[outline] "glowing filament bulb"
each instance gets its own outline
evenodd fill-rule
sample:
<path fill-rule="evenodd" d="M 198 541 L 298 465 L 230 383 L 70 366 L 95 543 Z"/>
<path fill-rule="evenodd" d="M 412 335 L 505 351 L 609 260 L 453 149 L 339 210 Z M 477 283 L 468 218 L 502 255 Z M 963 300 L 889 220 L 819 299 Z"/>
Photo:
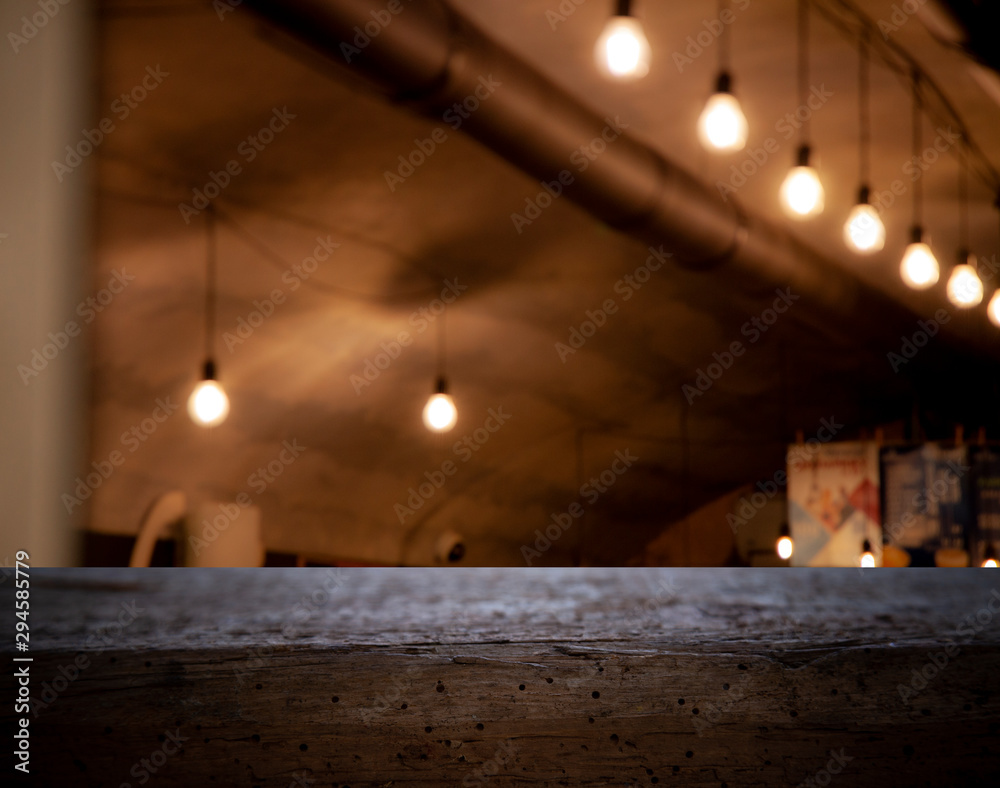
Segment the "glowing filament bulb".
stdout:
<path fill-rule="evenodd" d="M 740 150 L 745 146 L 748 134 L 748 124 L 737 99 L 729 90 L 729 76 L 724 74 L 720 76 L 720 87 L 709 99 L 699 119 L 698 126 L 699 137 L 703 147 L 710 151 L 731 152 Z"/>
<path fill-rule="evenodd" d="M 886 233 L 884 225 L 876 209 L 868 203 L 868 188 L 863 186 L 858 202 L 851 211 L 844 227 L 844 239 L 849 248 L 861 254 L 871 254 L 881 250 L 884 246 Z"/>
<path fill-rule="evenodd" d="M 229 411 L 229 400 L 220 384 L 215 379 L 204 379 L 196 386 L 189 398 L 187 405 L 189 415 L 195 423 L 205 427 L 217 426 L 225 420 Z"/>
<path fill-rule="evenodd" d="M 595 55 L 598 66 L 607 75 L 620 80 L 639 79 L 649 72 L 650 48 L 640 21 L 631 16 L 614 16 L 607 23 L 597 42 Z"/>
<path fill-rule="evenodd" d="M 981 303 L 983 296 L 983 284 L 975 268 L 967 262 L 963 262 L 955 267 L 947 284 L 947 295 L 950 302 L 960 308 L 971 308 Z M 972 256 L 966 255 L 963 259 L 967 260 Z"/>
<path fill-rule="evenodd" d="M 457 409 L 451 396 L 447 395 L 445 378 L 438 378 L 436 391 L 428 400 L 423 411 L 423 421 L 428 430 L 435 432 L 446 432 L 452 429 L 457 421 Z"/>
<path fill-rule="evenodd" d="M 931 287 L 938 281 L 940 273 L 939 263 L 928 245 L 922 241 L 922 229 L 916 226 L 912 231 L 911 243 L 906 247 L 900 268 L 902 280 L 910 287 L 919 290 Z"/>

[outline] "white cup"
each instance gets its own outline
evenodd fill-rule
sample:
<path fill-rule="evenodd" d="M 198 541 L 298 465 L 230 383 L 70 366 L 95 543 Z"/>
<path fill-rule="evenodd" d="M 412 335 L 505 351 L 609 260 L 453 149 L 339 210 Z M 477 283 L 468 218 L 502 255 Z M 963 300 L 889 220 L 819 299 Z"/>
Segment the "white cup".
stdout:
<path fill-rule="evenodd" d="M 182 532 L 182 550 L 184 565 L 190 567 L 259 567 L 264 565 L 265 549 L 262 537 L 260 510 L 255 504 L 244 508 L 233 502 L 210 502 L 201 503 L 185 517 Z"/>

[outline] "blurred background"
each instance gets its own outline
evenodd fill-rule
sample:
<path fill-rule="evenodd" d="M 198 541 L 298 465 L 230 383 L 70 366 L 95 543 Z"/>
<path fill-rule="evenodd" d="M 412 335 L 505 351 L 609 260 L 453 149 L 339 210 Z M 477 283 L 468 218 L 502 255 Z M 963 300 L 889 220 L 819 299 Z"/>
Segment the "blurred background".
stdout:
<path fill-rule="evenodd" d="M 513 565 L 780 565 L 774 543 L 787 523 L 788 447 L 854 442 L 875 447 L 874 504 L 851 504 L 884 530 L 878 452 L 890 447 L 988 445 L 1000 436 L 1000 330 L 987 313 L 999 275 L 1000 77 L 995 70 L 996 11 L 964 0 L 810 2 L 806 80 L 799 69 L 800 6 L 790 0 L 634 2 L 650 51 L 648 74 L 637 80 L 608 79 L 595 60 L 595 43 L 620 4 L 598 0 L 482 0 L 286 3 L 185 0 L 8 0 L 0 11 L 3 32 L 0 225 L 2 517 L 0 559 L 26 549 L 38 565 L 208 564 Z M 861 186 L 859 41 L 868 42 L 871 199 L 886 227 L 884 249 L 862 256 L 846 248 L 843 227 Z M 743 150 L 720 155 L 700 144 L 697 122 L 725 66 L 750 130 Z M 778 192 L 804 141 L 825 191 L 825 211 L 804 223 L 787 217 Z M 899 270 L 922 188 L 922 225 L 940 264 L 940 281 L 923 291 L 906 287 Z M 228 416 L 208 429 L 187 413 L 207 357 L 228 399 Z M 973 308 L 958 307 L 945 291 L 960 250 L 973 254 L 986 292 Z M 444 433 L 426 428 L 421 413 L 439 386 L 452 398 L 458 420 Z M 954 547 L 981 559 L 987 546 L 959 529 Z M 913 81 L 921 100 L 919 155 L 913 160 Z M 869 535 L 881 563 L 879 530 Z"/>

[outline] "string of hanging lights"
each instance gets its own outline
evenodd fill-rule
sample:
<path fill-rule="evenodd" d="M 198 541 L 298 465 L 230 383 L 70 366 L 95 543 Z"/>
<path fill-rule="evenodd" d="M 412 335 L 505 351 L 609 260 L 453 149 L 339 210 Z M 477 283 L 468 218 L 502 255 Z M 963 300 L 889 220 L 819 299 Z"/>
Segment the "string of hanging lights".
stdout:
<path fill-rule="evenodd" d="M 974 154 L 980 166 L 979 177 L 1000 187 L 1000 176 L 969 137 L 959 117 L 939 88 L 929 81 L 910 55 L 895 42 L 879 40 L 877 47 L 870 32 L 876 26 L 847 0 L 797 0 L 797 88 L 800 105 L 808 99 L 810 56 L 810 8 L 815 5 L 835 26 L 858 40 L 858 68 L 859 185 L 857 201 L 844 224 L 843 235 L 846 246 L 858 254 L 871 255 L 884 249 L 887 232 L 878 208 L 872 204 L 870 180 L 871 134 L 870 105 L 870 63 L 873 46 L 888 66 L 908 76 L 913 100 L 912 122 L 913 162 L 921 160 L 922 127 L 925 120 L 925 89 L 959 126 L 960 194 L 960 255 L 948 278 L 947 295 L 952 304 L 966 310 L 983 302 L 983 282 L 979 275 L 976 257 L 969 250 L 968 227 L 968 171 Z M 697 132 L 701 145 L 712 153 L 732 153 L 746 146 L 749 129 L 745 115 L 733 92 L 730 65 L 730 25 L 723 25 L 719 33 L 718 66 L 715 88 L 699 117 Z M 640 21 L 634 16 L 631 0 L 615 0 L 614 11 L 597 43 L 596 56 L 601 72 L 616 79 L 639 79 L 649 72 L 651 53 Z M 799 221 L 820 215 L 826 206 L 824 189 L 814 164 L 808 116 L 801 122 L 795 162 L 778 191 L 781 205 L 788 216 Z M 913 218 L 909 233 L 910 238 L 899 267 L 901 280 L 912 289 L 925 291 L 938 283 L 942 270 L 926 236 L 923 221 L 923 178 L 913 182 Z M 989 320 L 1000 328 L 1000 288 L 990 299 L 986 312 Z M 719 0 L 719 19 L 731 16 L 728 0 Z"/>

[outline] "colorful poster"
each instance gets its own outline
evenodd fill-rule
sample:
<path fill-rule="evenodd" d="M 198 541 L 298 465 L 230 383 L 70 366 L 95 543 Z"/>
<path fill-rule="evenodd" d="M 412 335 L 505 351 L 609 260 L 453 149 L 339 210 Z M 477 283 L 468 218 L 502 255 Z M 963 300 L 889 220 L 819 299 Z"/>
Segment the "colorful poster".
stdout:
<path fill-rule="evenodd" d="M 1000 449 L 981 447 L 976 450 L 972 460 L 973 474 L 973 503 L 975 514 L 974 540 L 970 547 L 973 566 L 981 566 L 987 545 L 992 544 L 995 550 L 1000 550 Z"/>
<path fill-rule="evenodd" d="M 791 559 L 794 566 L 858 566 L 863 543 L 867 538 L 878 563 L 881 553 L 879 462 L 878 445 L 872 442 L 847 442 L 826 444 L 812 443 L 789 446 L 787 451 L 788 485 L 788 520 L 795 549 Z"/>
<path fill-rule="evenodd" d="M 973 479 L 972 468 L 968 463 L 968 447 L 944 448 L 936 444 L 926 444 L 921 446 L 885 448 L 881 456 L 885 511 L 884 534 L 889 543 L 910 553 L 913 566 L 934 565 L 934 555 L 940 549 L 962 551 L 967 549 L 973 520 L 971 487 Z"/>

